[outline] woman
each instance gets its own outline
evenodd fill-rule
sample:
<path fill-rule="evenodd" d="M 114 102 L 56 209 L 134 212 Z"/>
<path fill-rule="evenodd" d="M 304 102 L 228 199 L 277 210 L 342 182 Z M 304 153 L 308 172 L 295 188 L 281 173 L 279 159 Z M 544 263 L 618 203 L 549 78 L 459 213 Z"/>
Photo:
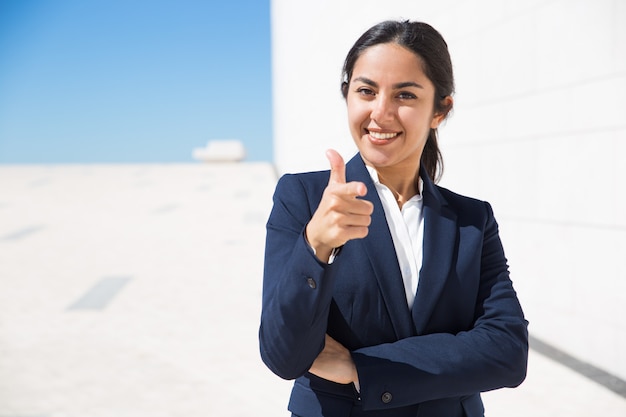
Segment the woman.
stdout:
<path fill-rule="evenodd" d="M 285 175 L 277 184 L 267 230 L 262 312 L 259 336 L 261 355 L 268 368 L 284 379 L 296 379 L 289 404 L 293 416 L 309 417 L 380 416 L 482 416 L 484 412 L 479 392 L 518 385 L 525 379 L 528 347 L 527 324 L 512 285 L 490 204 L 456 194 L 434 184 L 440 173 L 441 157 L 437 143 L 437 128 L 452 109 L 454 84 L 451 63 L 445 40 L 427 23 L 386 21 L 370 28 L 352 47 L 344 64 L 342 92 L 347 104 L 349 128 L 359 152 L 345 165 L 338 153 L 329 149 L 330 171 Z"/>

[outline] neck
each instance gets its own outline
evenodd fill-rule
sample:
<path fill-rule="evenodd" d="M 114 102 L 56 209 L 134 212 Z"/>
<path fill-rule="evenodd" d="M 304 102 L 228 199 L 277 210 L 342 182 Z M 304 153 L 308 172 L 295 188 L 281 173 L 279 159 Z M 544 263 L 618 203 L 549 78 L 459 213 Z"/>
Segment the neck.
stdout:
<path fill-rule="evenodd" d="M 390 189 L 394 195 L 398 204 L 400 207 L 415 195 L 419 194 L 419 168 L 409 175 L 385 169 L 385 168 L 380 169 L 376 168 L 379 177 L 379 181 Z"/>

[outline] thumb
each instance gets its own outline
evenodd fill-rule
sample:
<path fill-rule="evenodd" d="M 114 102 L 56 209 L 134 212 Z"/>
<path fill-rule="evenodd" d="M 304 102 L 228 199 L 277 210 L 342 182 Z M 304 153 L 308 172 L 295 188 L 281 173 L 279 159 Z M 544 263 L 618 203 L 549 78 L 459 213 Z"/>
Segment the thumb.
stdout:
<path fill-rule="evenodd" d="M 329 183 L 346 183 L 345 166 L 344 160 L 338 152 L 332 149 L 326 150 L 326 156 L 330 163 L 330 176 Z"/>

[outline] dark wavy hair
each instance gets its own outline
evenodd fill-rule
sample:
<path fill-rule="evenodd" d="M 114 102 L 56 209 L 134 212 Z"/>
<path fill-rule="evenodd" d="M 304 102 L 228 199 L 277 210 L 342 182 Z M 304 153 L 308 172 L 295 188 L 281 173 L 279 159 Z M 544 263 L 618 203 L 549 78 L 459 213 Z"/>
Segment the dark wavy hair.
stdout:
<path fill-rule="evenodd" d="M 396 43 L 414 52 L 421 60 L 423 64 L 423 71 L 435 87 L 435 93 L 434 108 L 436 113 L 443 113 L 445 117 L 452 110 L 452 104 L 444 100 L 447 96 L 452 96 L 454 92 L 454 79 L 452 65 L 447 45 L 440 33 L 431 26 L 422 22 L 413 22 L 408 21 L 384 21 L 368 29 L 354 44 L 346 57 L 343 68 L 341 89 L 343 97 L 347 97 L 349 83 L 352 77 L 354 67 L 356 62 L 363 52 L 373 46 L 386 43 Z M 443 172 L 443 159 L 438 144 L 437 129 L 431 129 L 422 154 L 421 162 L 431 179 L 438 182 Z"/>

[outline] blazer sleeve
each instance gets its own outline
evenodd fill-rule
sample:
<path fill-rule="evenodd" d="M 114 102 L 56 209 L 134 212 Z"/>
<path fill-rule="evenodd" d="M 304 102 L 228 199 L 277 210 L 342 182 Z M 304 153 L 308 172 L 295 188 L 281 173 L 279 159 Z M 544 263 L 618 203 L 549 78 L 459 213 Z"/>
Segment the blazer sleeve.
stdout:
<path fill-rule="evenodd" d="M 324 187 L 320 185 L 317 191 L 307 189 L 298 175 L 286 175 L 279 180 L 274 195 L 274 204 L 267 224 L 261 320 L 259 330 L 260 353 L 263 361 L 274 373 L 285 379 L 294 379 L 304 374 L 310 367 L 323 348 L 333 288 L 333 266 L 319 261 L 308 246 L 304 236 L 304 230 L 318 204 Z M 319 184 L 324 184 L 322 174 Z"/>
<path fill-rule="evenodd" d="M 481 255 L 480 280 L 473 328 L 455 334 L 439 333 L 414 336 L 391 343 L 357 349 L 352 354 L 359 376 L 363 408 L 367 410 L 393 408 L 441 398 L 462 396 L 503 387 L 513 387 L 519 385 L 526 377 L 528 343 L 527 324 L 509 276 L 507 263 L 498 233 L 498 227 L 489 204 L 484 202 L 486 212 Z"/>

